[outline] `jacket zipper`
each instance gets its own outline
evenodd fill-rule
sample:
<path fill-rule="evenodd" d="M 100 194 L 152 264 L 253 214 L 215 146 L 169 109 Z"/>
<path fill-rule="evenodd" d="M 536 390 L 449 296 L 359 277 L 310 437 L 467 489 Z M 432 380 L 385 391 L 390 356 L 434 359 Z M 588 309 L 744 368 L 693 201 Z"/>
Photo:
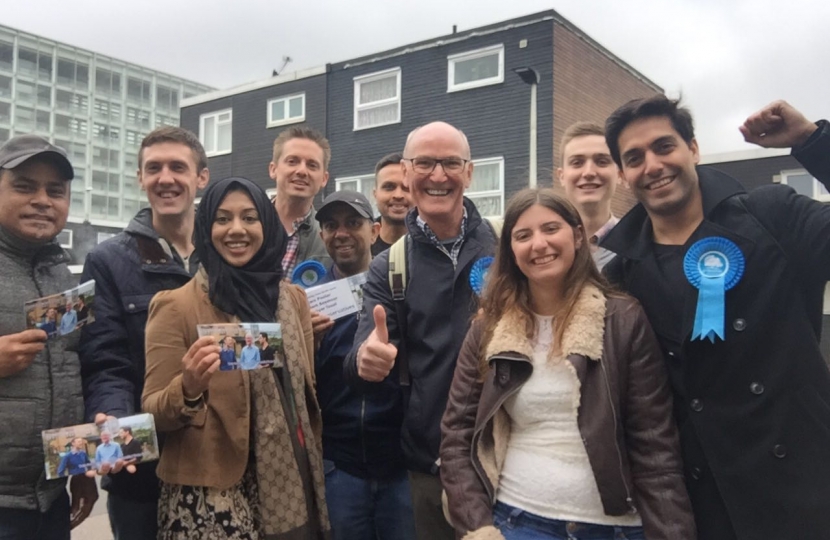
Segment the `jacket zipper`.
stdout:
<path fill-rule="evenodd" d="M 360 434 L 362 454 L 364 464 L 368 463 L 367 456 L 365 434 L 365 419 L 366 399 L 363 395 L 361 402 L 360 425 Z"/>
<path fill-rule="evenodd" d="M 619 446 L 618 433 L 618 425 L 616 409 L 614 405 L 613 397 L 604 363 L 600 360 L 600 367 L 603 373 L 603 377 L 605 384 L 614 420 L 614 443 L 618 458 L 620 475 L 626 492 L 626 501 L 632 513 L 636 512 L 636 511 L 631 494 L 630 488 L 626 480 L 624 472 L 622 453 Z"/>

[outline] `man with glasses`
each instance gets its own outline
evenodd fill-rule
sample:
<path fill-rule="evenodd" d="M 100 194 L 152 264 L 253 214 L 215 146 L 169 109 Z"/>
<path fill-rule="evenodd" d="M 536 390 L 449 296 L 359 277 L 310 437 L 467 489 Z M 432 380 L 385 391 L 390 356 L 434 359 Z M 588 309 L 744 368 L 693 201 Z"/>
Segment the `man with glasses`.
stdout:
<path fill-rule="evenodd" d="M 494 253 L 497 237 L 491 226 L 480 216 L 474 205 L 463 193 L 472 181 L 473 166 L 466 136 L 457 128 L 442 122 L 434 122 L 416 129 L 408 136 L 401 165 L 415 210 L 406 216 L 407 235 L 405 241 L 408 280 L 405 297 L 396 299 L 389 282 L 389 249 L 373 260 L 364 290 L 364 303 L 352 351 L 346 361 L 346 374 L 352 384 L 370 392 L 389 376 L 401 382 L 405 406 L 402 445 L 411 483 L 417 537 L 422 540 L 455 539 L 454 531 L 443 516 L 441 501 L 440 462 L 438 458 L 441 422 L 458 354 L 470 321 L 477 309 L 476 297 L 470 283 L 470 273 L 475 262 Z"/>

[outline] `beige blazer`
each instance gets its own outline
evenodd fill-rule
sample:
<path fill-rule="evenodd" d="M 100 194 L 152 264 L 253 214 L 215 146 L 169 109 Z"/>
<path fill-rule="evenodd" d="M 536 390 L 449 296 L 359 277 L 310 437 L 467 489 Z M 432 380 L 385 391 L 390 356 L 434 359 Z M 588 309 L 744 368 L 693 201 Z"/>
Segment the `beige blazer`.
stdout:
<path fill-rule="evenodd" d="M 236 318 L 219 310 L 209 302 L 206 274 L 199 272 L 191 281 L 178 289 L 160 292 L 151 301 L 146 331 L 146 371 L 142 402 L 143 410 L 154 415 L 157 431 L 167 433 L 157 471 L 158 477 L 166 483 L 210 487 L 222 489 L 231 487 L 241 479 L 249 459 L 251 411 L 251 400 L 248 373 L 242 370 L 216 373 L 211 378 L 204 408 L 194 411 L 184 407 L 182 384 L 182 359 L 189 348 L 198 338 L 197 324 L 239 322 Z M 310 394 L 306 399 L 314 402 L 313 338 L 310 311 L 304 292 L 297 286 L 283 282 L 280 286 L 279 303 L 289 302 L 300 322 L 296 327 L 303 329 L 303 335 L 286 335 L 283 325 L 283 340 L 303 340 L 305 344 L 302 361 Z M 310 420 L 318 442 L 323 439 L 318 406 L 309 407 Z"/>

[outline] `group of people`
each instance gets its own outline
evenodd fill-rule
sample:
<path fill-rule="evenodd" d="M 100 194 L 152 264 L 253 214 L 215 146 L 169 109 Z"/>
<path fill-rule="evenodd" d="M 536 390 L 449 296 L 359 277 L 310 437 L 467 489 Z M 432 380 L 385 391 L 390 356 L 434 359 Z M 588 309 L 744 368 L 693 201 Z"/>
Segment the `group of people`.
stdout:
<path fill-rule="evenodd" d="M 68 298 L 61 311 L 54 307 L 48 307 L 44 312 L 39 321 L 33 325 L 47 333 L 48 337 L 54 337 L 58 335 L 65 335 L 74 331 L 86 323 L 89 315 L 89 308 L 82 297 L 79 297 L 74 300 Z"/>
<path fill-rule="evenodd" d="M 464 193 L 473 180 L 472 150 L 462 130 L 444 122 L 431 122 L 410 132 L 402 153 L 386 155 L 376 166 L 375 198 L 381 219 L 360 192 L 335 191 L 315 210 L 313 200 L 327 183 L 331 150 L 325 138 L 311 128 L 288 128 L 275 141 L 269 175 L 276 181 L 276 197 L 240 176 L 210 181 L 204 149 L 192 133 L 175 127 L 158 128 L 145 137 L 139 151 L 139 181 L 150 202 L 118 236 L 101 243 L 87 257 L 81 281 L 96 280 L 96 323 L 48 343 L 42 330 L 28 330 L 13 308 L 35 292 L 53 293 L 72 286 L 65 255 L 54 239 L 66 223 L 73 169 L 63 149 L 24 134 L 0 146 L 0 265 L 6 270 L 0 316 L 0 412 L 14 440 L 0 448 L 0 538 L 67 539 L 98 498 L 93 481 L 83 474 L 70 479 L 71 502 L 63 481 L 43 481 L 39 430 L 143 412 L 152 413 L 163 437 L 160 460 L 103 475 L 115 539 L 649 539 L 747 540 L 756 538 L 821 538 L 830 524 L 830 374 L 819 349 L 824 283 L 830 278 L 830 207 L 776 184 L 749 192 L 717 169 L 702 167 L 690 111 L 662 94 L 625 103 L 602 126 L 580 122 L 565 131 L 557 175 L 566 197 L 550 189 L 525 189 L 509 198 L 502 220 L 483 218 Z M 787 148 L 820 183 L 830 186 L 830 125 L 812 121 L 784 102 L 774 102 L 747 119 L 741 130 L 749 143 Z M 323 282 L 367 274 L 361 312 L 334 320 L 311 310 L 302 289 L 290 282 L 297 264 L 317 259 L 326 269 Z M 233 338 L 198 337 L 197 325 L 218 323 L 280 323 L 282 333 L 281 361 L 272 368 L 219 372 L 224 364 L 242 362 L 248 347 L 261 359 L 268 335 L 249 335 L 238 359 Z M 620 219 L 611 213 L 611 199 L 621 179 L 640 203 Z"/>

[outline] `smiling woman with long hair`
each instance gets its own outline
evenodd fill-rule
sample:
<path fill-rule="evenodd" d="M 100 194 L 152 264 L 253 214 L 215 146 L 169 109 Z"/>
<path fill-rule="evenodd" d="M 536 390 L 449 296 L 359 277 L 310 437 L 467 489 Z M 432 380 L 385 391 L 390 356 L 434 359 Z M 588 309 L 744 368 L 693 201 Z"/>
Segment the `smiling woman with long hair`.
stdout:
<path fill-rule="evenodd" d="M 142 404 L 145 411 L 153 413 L 158 431 L 167 433 L 157 472 L 163 484 L 159 505 L 159 539 L 317 539 L 329 537 L 322 465 L 320 414 L 313 388 L 313 342 L 309 308 L 303 292 L 298 287 L 281 282 L 281 262 L 288 238 L 264 190 L 244 178 L 228 178 L 209 185 L 203 196 L 196 215 L 194 243 L 202 268 L 189 283 L 178 289 L 157 294 L 151 304 L 147 327 L 147 369 Z M 198 337 L 197 324 L 277 321 L 281 325 L 285 364 L 271 369 L 239 370 L 216 373 L 220 365 L 220 347 L 212 336 Z"/>
<path fill-rule="evenodd" d="M 583 538 L 597 540 L 636 539 L 695 540 L 695 527 L 684 482 L 677 434 L 672 415 L 672 402 L 660 349 L 643 311 L 634 299 L 612 292 L 595 267 L 581 220 L 572 205 L 548 189 L 520 191 L 508 204 L 498 254 L 489 274 L 479 313 L 460 352 L 442 428 L 441 475 L 447 496 L 449 517 L 458 534 L 466 539 L 502 539 L 513 540 Z"/>

